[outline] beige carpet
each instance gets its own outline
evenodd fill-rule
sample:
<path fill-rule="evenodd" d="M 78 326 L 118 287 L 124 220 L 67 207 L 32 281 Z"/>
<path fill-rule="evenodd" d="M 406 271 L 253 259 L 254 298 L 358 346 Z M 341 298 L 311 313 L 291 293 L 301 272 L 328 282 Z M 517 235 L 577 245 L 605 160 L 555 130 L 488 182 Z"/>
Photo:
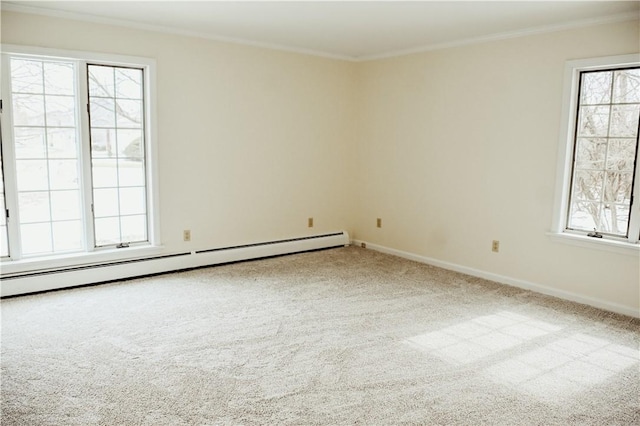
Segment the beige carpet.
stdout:
<path fill-rule="evenodd" d="M 341 248 L 191 271 L 125 282 L 2 300 L 2 314 L 2 425 L 249 425 L 420 424 L 463 425 L 640 425 L 639 321 L 363 249 Z"/>

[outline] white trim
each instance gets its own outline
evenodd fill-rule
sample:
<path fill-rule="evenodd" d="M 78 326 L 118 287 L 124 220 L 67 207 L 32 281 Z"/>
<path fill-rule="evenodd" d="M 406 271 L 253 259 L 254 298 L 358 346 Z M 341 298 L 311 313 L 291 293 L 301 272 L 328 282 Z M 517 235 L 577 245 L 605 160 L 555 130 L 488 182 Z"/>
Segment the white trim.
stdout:
<path fill-rule="evenodd" d="M 366 248 L 426 264 L 485 279 L 515 287 L 520 288 L 570 301 L 637 318 L 640 318 L 640 310 L 628 306 L 574 293 L 527 281 L 460 265 L 399 250 L 359 240 L 352 240 L 352 244 L 359 246 L 364 242 L 366 244 Z"/>
<path fill-rule="evenodd" d="M 91 180 L 88 178 L 92 176 L 92 166 L 91 161 L 82 161 L 91 158 L 89 115 L 85 112 L 86 108 L 81 107 L 89 104 L 88 95 L 88 81 L 76 75 L 86 69 L 86 63 L 80 61 L 74 60 L 74 75 L 77 99 L 76 103 L 79 107 L 76 112 L 77 116 L 76 124 L 78 122 L 76 129 L 79 143 L 80 155 L 79 160 L 82 176 L 81 183 L 82 193 L 81 198 L 83 214 L 84 232 L 84 245 L 83 249 L 85 253 L 91 251 L 95 245 L 94 220 L 91 205 L 92 196 L 93 189 Z"/>
<path fill-rule="evenodd" d="M 149 242 L 156 247 L 162 244 L 161 237 L 161 231 L 159 175 L 159 140 L 157 106 L 157 87 L 156 64 L 155 59 L 151 64 L 147 65 L 144 81 L 145 87 L 145 136 L 146 144 L 145 149 L 148 151 L 145 153 L 147 174 L 146 189 L 148 201 L 148 217 L 152 218 L 152 222 L 148 229 L 149 235 L 148 234 Z"/>
<path fill-rule="evenodd" d="M 363 62 L 375 60 L 386 59 L 420 53 L 451 48 L 517 38 L 580 28 L 606 24 L 637 20 L 639 17 L 637 12 L 629 12 L 625 13 L 563 23 L 530 28 L 515 31 L 491 34 L 448 42 L 428 45 L 380 54 L 362 56 L 354 59 L 358 62 Z"/>
<path fill-rule="evenodd" d="M 147 31 L 205 39 L 218 42 L 228 43 L 300 54 L 349 61 L 354 61 L 357 59 L 350 56 L 321 51 L 310 49 L 300 48 L 277 44 L 237 38 L 195 31 L 186 30 L 158 25 L 146 24 L 125 20 L 103 17 L 80 13 L 61 11 L 29 6 L 20 5 L 13 3 L 2 3 L 1 9 L 6 11 L 39 15 L 43 16 L 95 23 Z"/>
<path fill-rule="evenodd" d="M 555 233 L 557 232 L 548 232 L 547 235 L 555 242 L 562 243 L 585 248 L 606 251 L 625 255 L 640 256 L 640 244 L 633 244 L 623 241 L 618 241 L 613 239 L 597 238 L 589 237 L 584 235 L 565 232 Z"/>
<path fill-rule="evenodd" d="M 284 45 L 230 37 L 219 35 L 155 25 L 80 13 L 61 11 L 12 3 L 2 2 L 0 10 L 29 14 L 116 26 L 141 30 L 179 35 L 205 39 L 220 42 L 236 44 L 287 52 L 353 62 L 364 62 L 450 48 L 548 33 L 599 25 L 629 21 L 638 19 L 638 12 L 629 12 L 595 18 L 585 19 L 507 32 L 491 34 L 442 43 L 432 44 L 378 54 L 359 56 L 353 56 Z"/>
<path fill-rule="evenodd" d="M 149 57 L 145 57 L 88 51 L 62 49 L 23 45 L 8 44 L 2 43 L 0 47 L 3 53 L 27 56 L 35 56 L 41 58 L 51 58 L 57 60 L 71 59 L 74 60 L 92 62 L 120 66 L 135 66 L 156 67 L 156 60 Z"/>
<path fill-rule="evenodd" d="M 302 237 L 280 241 L 258 243 L 236 247 L 180 253 L 155 253 L 161 256 L 154 259 L 151 251 L 145 252 L 127 248 L 130 257 L 121 259 L 130 262 L 118 263 L 111 265 L 98 262 L 97 255 L 95 261 L 81 266 L 78 270 L 42 269 L 45 274 L 17 275 L 8 275 L 3 266 L 3 279 L 0 283 L 0 296 L 3 297 L 65 288 L 131 278 L 148 275 L 254 259 L 340 246 L 347 246 L 350 240 L 347 231 L 336 232 L 336 233 Z"/>
<path fill-rule="evenodd" d="M 134 246 L 124 249 L 110 249 L 87 252 L 82 252 L 44 256 L 2 262 L 2 278 L 9 276 L 41 271 L 62 268 L 80 267 L 88 265 L 95 265 L 103 263 L 161 255 L 163 251 L 163 247 L 155 247 L 145 244 L 146 245 Z"/>

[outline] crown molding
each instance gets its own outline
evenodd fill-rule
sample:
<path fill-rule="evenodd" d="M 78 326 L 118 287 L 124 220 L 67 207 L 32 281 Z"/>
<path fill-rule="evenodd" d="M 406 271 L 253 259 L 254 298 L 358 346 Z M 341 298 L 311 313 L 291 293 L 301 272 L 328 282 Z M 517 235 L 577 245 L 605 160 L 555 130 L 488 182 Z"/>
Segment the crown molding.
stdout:
<path fill-rule="evenodd" d="M 306 55 L 352 62 L 364 62 L 387 59 L 432 51 L 523 37 L 580 28 L 636 20 L 640 20 L 640 12 L 631 12 L 588 19 L 579 20 L 557 24 L 530 28 L 508 32 L 498 33 L 441 43 L 430 44 L 412 48 L 392 51 L 379 54 L 355 56 L 295 47 L 273 43 L 268 43 L 201 32 L 185 30 L 157 25 L 145 24 L 132 21 L 101 17 L 94 15 L 62 11 L 23 5 L 6 1 L 0 3 L 0 10 L 14 12 L 39 15 L 128 28 L 147 31 L 172 34 L 246 46 Z"/>
<path fill-rule="evenodd" d="M 286 52 L 346 61 L 355 62 L 357 59 L 353 57 L 334 53 L 294 47 L 290 46 L 231 37 L 195 31 L 186 30 L 158 25 L 146 24 L 133 21 L 102 17 L 95 15 L 55 10 L 30 6 L 26 6 L 21 4 L 0 2 L 0 11 L 6 11 L 51 17 L 127 28 L 132 29 L 191 37 L 205 39 L 218 42 L 228 43 Z"/>
<path fill-rule="evenodd" d="M 457 47 L 510 39 L 580 28 L 622 22 L 636 20 L 640 20 L 640 13 L 634 12 L 627 12 L 627 13 L 612 15 L 589 19 L 573 21 L 560 24 L 529 28 L 510 32 L 498 33 L 482 36 L 475 37 L 449 42 L 427 45 L 419 47 L 389 52 L 377 55 L 370 55 L 354 58 L 358 62 L 364 62 L 383 59 L 387 59 L 414 54 Z"/>

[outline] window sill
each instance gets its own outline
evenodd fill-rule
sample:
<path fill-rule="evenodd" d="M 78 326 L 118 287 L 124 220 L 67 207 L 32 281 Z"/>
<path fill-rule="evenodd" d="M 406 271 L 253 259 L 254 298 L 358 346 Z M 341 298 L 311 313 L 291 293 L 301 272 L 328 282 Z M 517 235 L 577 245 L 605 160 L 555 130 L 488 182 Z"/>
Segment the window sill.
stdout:
<path fill-rule="evenodd" d="M 626 242 L 607 239 L 602 239 L 567 233 L 562 233 L 548 232 L 547 234 L 551 239 L 552 241 L 586 248 L 612 252 L 627 255 L 634 255 L 636 256 L 640 254 L 640 244 L 634 244 Z"/>
<path fill-rule="evenodd" d="M 79 267 L 113 262 L 127 260 L 138 259 L 162 254 L 163 250 L 163 246 L 142 245 L 144 246 L 131 247 L 124 249 L 112 249 L 53 256 L 16 260 L 7 260 L 2 262 L 1 267 L 1 277 L 7 277 L 27 273 L 40 272 L 72 267 Z"/>

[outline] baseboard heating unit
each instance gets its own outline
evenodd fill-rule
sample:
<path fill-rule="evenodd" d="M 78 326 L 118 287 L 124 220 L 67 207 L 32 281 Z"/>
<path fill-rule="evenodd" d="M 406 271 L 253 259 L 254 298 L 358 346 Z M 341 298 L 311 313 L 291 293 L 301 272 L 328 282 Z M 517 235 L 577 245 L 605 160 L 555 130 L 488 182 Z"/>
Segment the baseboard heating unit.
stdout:
<path fill-rule="evenodd" d="M 87 264 L 51 269 L 44 269 L 12 274 L 2 274 L 0 284 L 0 296 L 5 297 L 99 283 L 163 273 L 249 260 L 350 245 L 349 234 L 343 231 L 333 233 L 225 247 L 198 250 L 189 252 L 173 253 L 149 257 L 128 259 L 103 263 Z"/>

